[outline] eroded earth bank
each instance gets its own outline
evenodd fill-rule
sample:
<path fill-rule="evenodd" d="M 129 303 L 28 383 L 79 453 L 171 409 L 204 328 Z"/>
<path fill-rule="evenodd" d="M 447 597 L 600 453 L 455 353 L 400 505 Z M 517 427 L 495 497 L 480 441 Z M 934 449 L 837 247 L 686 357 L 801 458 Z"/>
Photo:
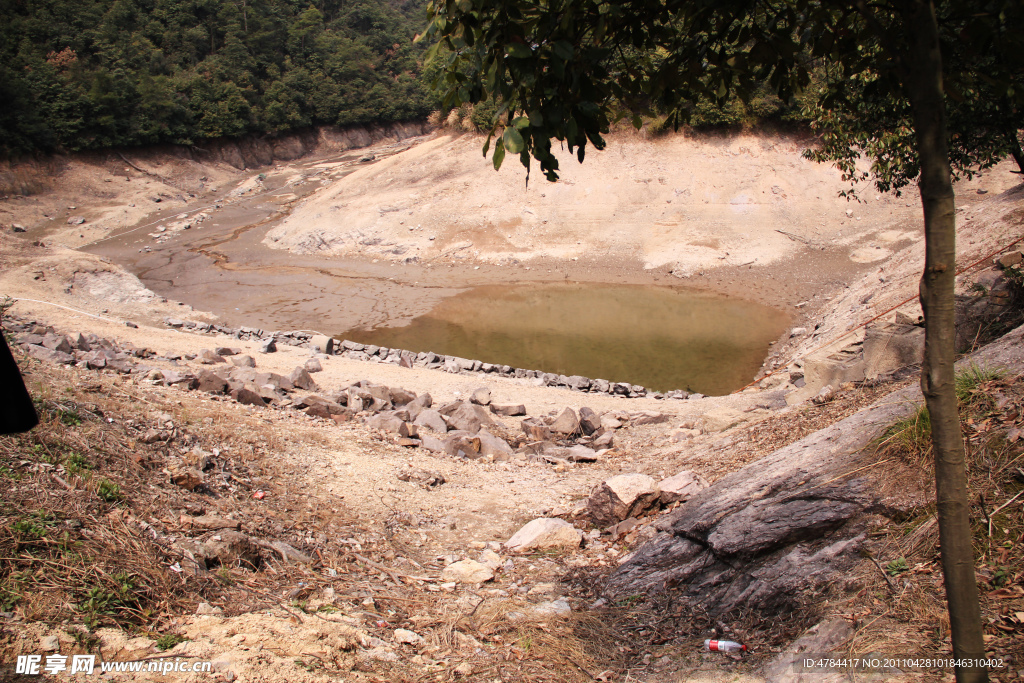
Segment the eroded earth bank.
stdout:
<path fill-rule="evenodd" d="M 181 149 L 101 154 L 5 168 L 13 192 L 0 203 L 0 294 L 15 298 L 3 321 L 44 423 L 30 435 L 0 438 L 0 474 L 4 479 L 1 656 L 97 653 L 103 661 L 162 658 L 212 662 L 215 681 L 428 680 L 832 680 L 795 669 L 791 652 L 934 654 L 949 651 L 927 460 L 893 449 L 890 426 L 916 414 L 921 312 L 914 298 L 923 255 L 918 199 L 860 188 L 860 202 L 846 202 L 837 173 L 800 157 L 807 140 L 769 134 L 647 139 L 623 134 L 583 167 L 565 158 L 563 180 L 552 185 L 509 162 L 495 174 L 474 136 L 451 137 L 408 127 L 355 138 L 322 135 L 248 154 L 219 151 L 215 161 Z M 408 323 L 475 287 L 631 285 L 721 295 L 769 307 L 783 321 L 736 392 L 713 396 L 512 364 L 353 341 L 359 330 Z M 1014 278 L 1023 216 L 1018 178 L 1000 166 L 957 188 L 963 364 L 975 377 L 966 430 L 985 483 L 979 522 L 1020 490 L 1021 349 Z M 989 518 L 979 566 L 990 651 L 1008 662 L 999 680 L 1020 676 L 1024 621 L 1019 498 Z M 746 643 L 743 656 L 703 652 L 703 640 L 721 637 Z M 886 673 L 893 680 L 937 680 L 949 671 Z M 111 680 L 171 680 L 155 674 L 111 673 Z"/>

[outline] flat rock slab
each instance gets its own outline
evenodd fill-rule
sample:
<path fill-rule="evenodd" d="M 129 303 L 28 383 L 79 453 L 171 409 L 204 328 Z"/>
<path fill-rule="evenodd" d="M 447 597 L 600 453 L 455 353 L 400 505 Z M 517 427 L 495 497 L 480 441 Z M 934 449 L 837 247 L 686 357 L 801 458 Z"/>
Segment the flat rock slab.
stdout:
<path fill-rule="evenodd" d="M 583 534 L 571 524 L 561 519 L 555 518 L 537 518 L 525 525 L 510 538 L 503 546 L 510 552 L 525 552 L 533 550 L 556 548 L 573 549 L 578 548 L 582 540 Z"/>

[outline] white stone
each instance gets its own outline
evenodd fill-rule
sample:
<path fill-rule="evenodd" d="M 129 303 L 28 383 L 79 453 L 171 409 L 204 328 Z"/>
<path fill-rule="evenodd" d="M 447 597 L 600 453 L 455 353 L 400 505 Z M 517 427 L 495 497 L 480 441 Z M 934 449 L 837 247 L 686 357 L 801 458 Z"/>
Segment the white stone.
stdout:
<path fill-rule="evenodd" d="M 472 560 L 463 560 L 449 565 L 442 571 L 442 578 L 448 582 L 467 583 L 479 584 L 493 579 L 494 575 L 494 571 L 482 563 Z"/>
<path fill-rule="evenodd" d="M 416 646 L 423 644 L 425 641 L 423 637 L 412 631 L 405 629 L 396 629 L 394 632 L 395 640 L 399 643 L 404 643 Z"/>
<path fill-rule="evenodd" d="M 536 549 L 559 548 L 571 549 L 579 547 L 582 539 L 582 532 L 564 520 L 555 518 L 536 518 L 517 531 L 504 545 L 509 552 L 523 552 Z"/>

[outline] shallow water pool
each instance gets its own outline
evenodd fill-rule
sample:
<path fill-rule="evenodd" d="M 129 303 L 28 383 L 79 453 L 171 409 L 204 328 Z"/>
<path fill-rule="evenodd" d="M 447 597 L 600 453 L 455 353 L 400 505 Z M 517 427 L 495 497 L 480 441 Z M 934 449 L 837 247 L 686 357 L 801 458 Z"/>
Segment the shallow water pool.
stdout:
<path fill-rule="evenodd" d="M 426 351 L 547 372 L 638 384 L 659 391 L 685 389 L 709 395 L 722 395 L 741 388 L 753 379 L 769 349 L 769 343 L 781 335 L 790 320 L 783 312 L 757 304 L 691 290 L 663 287 L 582 284 L 543 284 L 477 287 L 447 299 L 426 314 L 401 327 L 345 331 L 344 339 L 419 352 Z"/>

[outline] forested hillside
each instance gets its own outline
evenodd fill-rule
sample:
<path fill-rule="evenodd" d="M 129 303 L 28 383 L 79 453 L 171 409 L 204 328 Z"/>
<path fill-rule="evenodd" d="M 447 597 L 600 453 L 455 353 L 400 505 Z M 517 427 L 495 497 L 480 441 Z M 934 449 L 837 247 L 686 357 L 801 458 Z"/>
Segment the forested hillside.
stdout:
<path fill-rule="evenodd" d="M 276 132 L 318 124 L 382 123 L 425 117 L 434 105 L 433 96 L 420 78 L 420 48 L 411 41 L 423 21 L 421 0 L 115 0 L 0 0 L 0 155 L 61 149 L 71 150 L 168 142 L 189 144 L 213 137 Z"/>

